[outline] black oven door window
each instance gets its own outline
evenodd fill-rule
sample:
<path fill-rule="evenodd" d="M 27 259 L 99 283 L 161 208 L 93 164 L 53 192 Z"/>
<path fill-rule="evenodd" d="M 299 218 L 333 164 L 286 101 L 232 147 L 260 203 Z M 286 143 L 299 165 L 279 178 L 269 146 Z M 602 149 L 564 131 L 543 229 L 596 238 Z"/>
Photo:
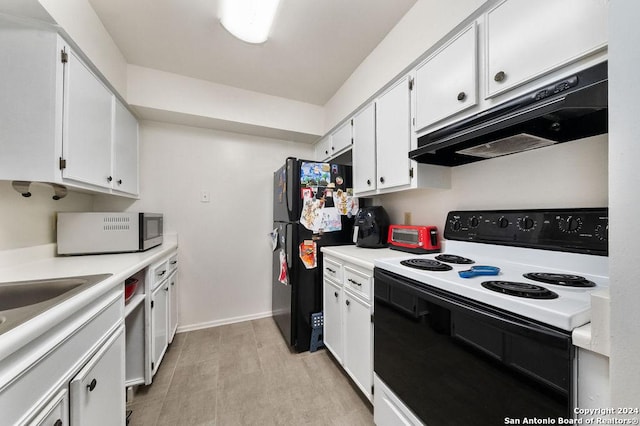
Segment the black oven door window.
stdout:
<path fill-rule="evenodd" d="M 548 330 L 516 325 L 511 321 L 503 322 L 492 312 L 486 316 L 474 306 L 466 306 L 458 300 L 448 302 L 441 292 L 433 294 L 413 286 L 399 286 L 397 280 L 386 280 L 376 275 L 376 294 L 374 312 L 374 368 L 376 373 L 407 406 L 428 425 L 488 425 L 509 424 L 508 419 L 536 418 L 540 419 L 569 417 L 572 379 L 573 352 L 568 334 Z"/>

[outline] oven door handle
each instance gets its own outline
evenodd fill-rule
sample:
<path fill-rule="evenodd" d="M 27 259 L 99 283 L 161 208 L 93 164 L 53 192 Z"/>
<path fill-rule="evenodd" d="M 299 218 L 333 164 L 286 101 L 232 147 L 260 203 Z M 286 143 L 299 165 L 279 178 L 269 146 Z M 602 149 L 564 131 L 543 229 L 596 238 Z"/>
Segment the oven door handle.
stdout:
<path fill-rule="evenodd" d="M 384 282 L 390 286 L 402 289 L 436 305 L 444 306 L 477 318 L 482 319 L 496 327 L 515 334 L 532 338 L 563 349 L 569 349 L 571 345 L 570 332 L 564 332 L 550 329 L 543 325 L 528 320 L 515 317 L 506 312 L 499 311 L 489 306 L 437 288 L 420 284 L 410 279 L 397 277 L 383 270 L 376 268 L 374 275 L 375 285 L 380 285 Z"/>

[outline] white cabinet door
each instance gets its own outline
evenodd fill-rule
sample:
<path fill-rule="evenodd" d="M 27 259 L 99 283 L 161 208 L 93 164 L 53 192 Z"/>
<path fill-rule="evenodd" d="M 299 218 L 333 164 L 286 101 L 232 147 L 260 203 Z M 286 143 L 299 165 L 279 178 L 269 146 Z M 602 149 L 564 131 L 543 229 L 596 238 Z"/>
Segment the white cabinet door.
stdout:
<path fill-rule="evenodd" d="M 352 128 L 351 121 L 348 121 L 338 128 L 335 132 L 331 134 L 331 150 L 330 155 L 334 155 L 348 147 L 352 145 Z"/>
<path fill-rule="evenodd" d="M 344 314 L 344 368 L 353 378 L 355 382 L 365 395 L 370 399 L 372 398 L 371 390 L 373 377 L 372 352 L 372 336 L 371 309 L 370 305 L 362 301 L 348 292 L 344 290 L 344 303 L 345 307 Z"/>
<path fill-rule="evenodd" d="M 323 340 L 325 345 L 332 353 L 338 362 L 342 362 L 343 354 L 342 309 L 342 288 L 324 278 L 323 293 L 323 315 L 324 319 Z"/>
<path fill-rule="evenodd" d="M 169 296 L 168 306 L 169 310 L 168 315 L 168 322 L 169 326 L 168 331 L 168 340 L 170 344 L 172 342 L 177 329 L 178 319 L 178 306 L 177 289 L 178 291 L 177 282 L 177 271 L 173 271 L 168 279 L 169 289 L 168 298 Z"/>
<path fill-rule="evenodd" d="M 112 186 L 114 190 L 134 195 L 138 194 L 138 129 L 138 121 L 121 102 L 116 101 L 115 105 L 113 139 L 113 179 Z"/>
<path fill-rule="evenodd" d="M 329 134 L 316 143 L 315 148 L 315 161 L 324 161 L 330 157 L 331 153 L 331 138 Z"/>
<path fill-rule="evenodd" d="M 151 348 L 152 376 L 156 373 L 167 347 L 168 341 L 168 305 L 167 307 L 169 287 L 168 280 L 164 280 L 152 293 L 151 318 Z"/>
<path fill-rule="evenodd" d="M 34 418 L 22 424 L 30 426 L 69 426 L 69 418 L 68 414 L 69 410 L 68 399 L 68 393 L 66 389 L 62 389 L 53 397 L 51 401 L 48 401 L 44 408 L 37 413 Z"/>
<path fill-rule="evenodd" d="M 353 118 L 353 178 L 354 191 L 356 195 L 362 193 L 376 190 L 376 140 L 375 117 L 375 103 L 372 103 Z"/>
<path fill-rule="evenodd" d="M 70 418 L 72 426 L 96 425 L 115 426 L 125 424 L 125 390 L 124 386 L 125 374 L 125 349 L 124 328 L 122 325 L 71 381 L 69 385 L 70 393 Z"/>
<path fill-rule="evenodd" d="M 105 188 L 111 188 L 111 166 L 112 116 L 114 96 L 80 59 L 72 50 L 68 49 L 68 61 L 65 66 L 64 89 L 63 158 L 67 161 L 62 173 L 64 179 L 68 179 Z"/>
<path fill-rule="evenodd" d="M 488 12 L 486 21 L 487 35 L 487 97 L 491 97 L 583 57 L 605 47 L 607 43 L 607 31 L 608 2 L 601 0 L 542 0 L 538 1 L 520 0 L 508 0 L 500 4 Z"/>
<path fill-rule="evenodd" d="M 477 34 L 476 24 L 474 23 L 457 36 L 416 69 L 415 93 L 416 99 L 415 122 L 415 130 L 419 130 L 438 121 L 446 118 L 477 104 Z"/>
<path fill-rule="evenodd" d="M 376 102 L 377 173 L 378 180 L 377 185 L 378 189 L 382 189 L 410 184 L 410 177 L 409 173 L 410 165 L 408 154 L 410 147 L 410 100 L 409 75 L 398 81 L 392 88 L 380 96 Z"/>

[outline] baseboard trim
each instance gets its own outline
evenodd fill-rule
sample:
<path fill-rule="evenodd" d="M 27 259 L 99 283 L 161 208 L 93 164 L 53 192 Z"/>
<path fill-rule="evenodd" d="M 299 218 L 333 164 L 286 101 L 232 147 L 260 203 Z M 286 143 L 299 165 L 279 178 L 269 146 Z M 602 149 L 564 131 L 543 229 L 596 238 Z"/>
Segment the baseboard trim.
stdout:
<path fill-rule="evenodd" d="M 242 322 L 252 320 L 260 319 L 272 316 L 272 311 L 248 315 L 229 318 L 207 322 L 200 323 L 182 326 L 178 326 L 177 333 L 181 333 L 220 326 Z"/>

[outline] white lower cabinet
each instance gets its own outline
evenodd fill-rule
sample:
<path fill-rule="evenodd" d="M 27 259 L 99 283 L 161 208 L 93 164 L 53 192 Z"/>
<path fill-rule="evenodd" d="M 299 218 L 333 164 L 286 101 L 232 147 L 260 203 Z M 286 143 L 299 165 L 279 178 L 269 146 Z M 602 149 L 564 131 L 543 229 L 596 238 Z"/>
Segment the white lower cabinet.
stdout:
<path fill-rule="evenodd" d="M 152 342 L 151 349 L 151 356 L 152 362 L 151 364 L 152 374 L 155 374 L 158 368 L 166 350 L 168 342 L 168 318 L 167 314 L 168 288 L 168 283 L 165 279 L 153 292 L 151 306 L 151 338 Z"/>
<path fill-rule="evenodd" d="M 324 324 L 323 339 L 326 346 L 366 397 L 371 401 L 373 396 L 372 391 L 373 369 L 373 329 L 371 321 L 371 291 L 372 271 L 329 256 L 325 254 L 323 270 L 323 302 Z M 341 273 L 332 273 L 337 268 Z"/>
<path fill-rule="evenodd" d="M 123 299 L 123 286 L 119 285 L 89 305 L 82 308 L 46 333 L 38 337 L 19 349 L 0 363 L 0 425 L 45 425 L 49 426 L 86 425 L 125 426 L 124 354 Z M 86 388 L 96 379 L 93 391 Z"/>
<path fill-rule="evenodd" d="M 168 343 L 172 343 L 174 337 L 177 330 L 178 318 L 178 310 L 177 287 L 177 271 L 173 271 L 168 280 L 168 286 L 169 290 L 168 297 Z"/>
<path fill-rule="evenodd" d="M 125 411 L 124 385 L 125 377 L 124 366 L 125 350 L 124 327 L 120 327 L 114 334 L 71 381 L 69 385 L 70 399 L 70 424 L 80 426 L 87 425 L 106 426 L 123 424 L 123 415 Z M 117 389 L 121 391 L 113 391 Z"/>
<path fill-rule="evenodd" d="M 372 374 L 373 370 L 372 353 L 372 340 L 371 305 L 346 290 L 344 292 L 344 316 L 343 320 L 344 340 L 344 369 L 353 377 L 356 384 L 366 396 L 371 400 L 372 386 Z"/>
<path fill-rule="evenodd" d="M 32 426 L 65 426 L 69 425 L 68 408 L 69 401 L 66 386 L 54 395 L 54 396 L 41 411 L 36 414 L 34 418 L 27 422 L 26 424 Z"/>
<path fill-rule="evenodd" d="M 338 362 L 342 362 L 343 356 L 342 310 L 343 312 L 342 297 L 342 289 L 340 285 L 336 284 L 330 280 L 324 278 L 323 293 L 323 311 L 324 321 L 323 340 L 325 345 L 332 353 Z"/>

